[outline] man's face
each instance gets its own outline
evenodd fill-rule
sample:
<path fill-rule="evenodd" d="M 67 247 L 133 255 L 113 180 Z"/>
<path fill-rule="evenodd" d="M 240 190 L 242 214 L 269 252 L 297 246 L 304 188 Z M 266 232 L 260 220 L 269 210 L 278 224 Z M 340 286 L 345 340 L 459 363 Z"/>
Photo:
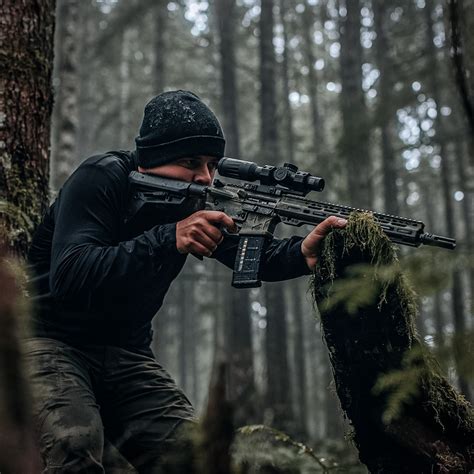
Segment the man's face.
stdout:
<path fill-rule="evenodd" d="M 196 156 L 194 157 L 189 157 L 181 158 L 171 163 L 164 165 L 145 169 L 139 166 L 138 171 L 163 177 L 175 179 L 187 182 L 192 182 L 203 185 L 210 185 L 216 171 L 219 158 L 208 156 Z"/>

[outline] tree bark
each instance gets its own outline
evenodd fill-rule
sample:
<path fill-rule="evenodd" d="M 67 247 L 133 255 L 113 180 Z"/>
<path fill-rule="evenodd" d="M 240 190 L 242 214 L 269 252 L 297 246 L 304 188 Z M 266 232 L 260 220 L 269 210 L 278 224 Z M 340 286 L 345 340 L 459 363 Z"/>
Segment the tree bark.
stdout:
<path fill-rule="evenodd" d="M 50 124 L 53 100 L 51 81 L 53 61 L 54 9 L 55 2 L 51 0 L 22 2 L 6 0 L 2 3 L 0 19 L 0 56 L 2 65 L 0 69 L 0 221 L 0 238 L 11 252 L 24 256 L 33 232 L 48 204 Z"/>

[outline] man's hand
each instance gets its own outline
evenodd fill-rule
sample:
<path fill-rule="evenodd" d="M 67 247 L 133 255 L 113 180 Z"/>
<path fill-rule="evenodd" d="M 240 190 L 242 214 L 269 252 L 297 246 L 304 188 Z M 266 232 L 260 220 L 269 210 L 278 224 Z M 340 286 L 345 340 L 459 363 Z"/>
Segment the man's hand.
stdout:
<path fill-rule="evenodd" d="M 318 261 L 318 251 L 322 241 L 332 228 L 342 228 L 346 226 L 347 220 L 339 218 L 335 216 L 330 216 L 315 227 L 311 233 L 306 236 L 301 245 L 301 250 L 308 266 L 313 271 Z"/>
<path fill-rule="evenodd" d="M 230 232 L 236 232 L 237 229 L 234 222 L 229 216 L 222 212 L 216 211 L 207 211 L 203 210 L 192 214 L 192 215 L 176 224 L 176 243 L 178 251 L 183 254 L 190 253 L 207 257 L 211 256 L 223 239 L 222 231 L 218 227 L 224 227 Z"/>

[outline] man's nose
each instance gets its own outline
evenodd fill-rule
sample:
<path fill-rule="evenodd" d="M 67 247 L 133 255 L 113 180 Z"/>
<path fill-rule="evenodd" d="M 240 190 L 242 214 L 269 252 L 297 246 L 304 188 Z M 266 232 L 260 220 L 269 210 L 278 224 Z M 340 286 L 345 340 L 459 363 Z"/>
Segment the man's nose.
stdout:
<path fill-rule="evenodd" d="M 206 185 L 210 185 L 212 181 L 212 176 L 211 172 L 207 166 L 202 166 L 198 171 L 195 176 L 193 181 L 198 184 Z"/>

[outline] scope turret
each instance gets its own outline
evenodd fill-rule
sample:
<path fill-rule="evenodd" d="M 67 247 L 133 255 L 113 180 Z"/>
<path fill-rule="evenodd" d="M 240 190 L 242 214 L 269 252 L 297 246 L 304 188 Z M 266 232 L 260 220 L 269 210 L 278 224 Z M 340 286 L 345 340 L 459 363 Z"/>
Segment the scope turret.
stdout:
<path fill-rule="evenodd" d="M 323 191 L 325 183 L 324 178 L 314 176 L 307 172 L 298 171 L 298 169 L 294 164 L 286 163 L 280 167 L 268 165 L 260 166 L 252 162 L 239 160 L 231 158 L 222 158 L 218 164 L 218 172 L 222 176 L 253 182 L 258 180 L 262 184 L 272 186 L 280 185 L 290 190 L 300 192 L 306 194 L 311 191 Z"/>

